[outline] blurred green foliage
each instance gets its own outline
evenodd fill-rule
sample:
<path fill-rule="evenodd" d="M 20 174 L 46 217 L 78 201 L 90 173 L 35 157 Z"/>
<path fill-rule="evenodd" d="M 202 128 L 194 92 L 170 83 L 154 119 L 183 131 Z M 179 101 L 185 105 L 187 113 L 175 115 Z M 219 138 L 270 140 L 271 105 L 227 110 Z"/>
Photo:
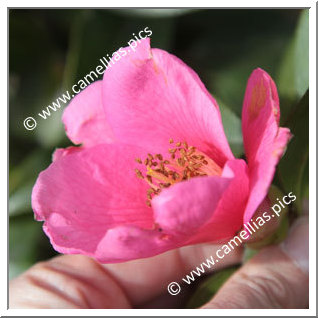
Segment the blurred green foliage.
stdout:
<path fill-rule="evenodd" d="M 198 308 L 202 306 L 208 302 L 217 292 L 220 289 L 227 279 L 229 279 L 231 276 L 238 269 L 237 265 L 232 267 L 226 268 L 221 270 L 216 273 L 205 279 L 203 283 L 201 283 L 195 292 L 189 300 L 187 304 L 187 308 L 192 309 Z"/>
<path fill-rule="evenodd" d="M 178 56 L 197 72 L 209 90 L 220 103 L 226 133 L 234 153 L 238 156 L 243 156 L 243 146 L 240 128 L 240 115 L 247 78 L 255 67 L 260 67 L 268 71 L 278 85 L 282 109 L 282 122 L 292 127 L 295 140 L 279 168 L 281 173 L 276 182 L 291 192 L 294 187 L 308 189 L 308 112 L 308 99 L 298 103 L 308 88 L 308 10 L 275 9 L 247 10 L 187 10 L 99 9 L 32 10 L 10 9 L 9 14 L 9 89 L 10 97 L 9 120 L 9 167 L 10 183 L 9 214 L 10 238 L 9 242 L 10 264 L 10 277 L 14 277 L 34 263 L 55 254 L 41 228 L 41 224 L 34 221 L 30 200 L 32 187 L 40 171 L 46 168 L 51 162 L 51 155 L 55 148 L 70 145 L 65 135 L 61 121 L 62 109 L 48 119 L 40 121 L 34 131 L 27 131 L 23 126 L 23 120 L 29 116 L 35 116 L 73 84 L 97 66 L 99 58 L 116 50 L 132 38 L 132 34 L 148 26 L 152 31 L 152 46 L 164 49 Z M 308 190 L 304 190 L 301 195 L 308 196 Z"/>
<path fill-rule="evenodd" d="M 309 164 L 308 160 L 309 156 L 309 94 L 308 90 L 299 103 L 295 105 L 285 123 L 286 126 L 290 127 L 293 134 L 293 137 L 288 146 L 288 150 L 286 152 L 279 165 L 277 175 L 281 182 L 280 183 L 281 188 L 288 192 L 292 191 L 298 198 L 295 202 L 298 214 L 301 214 L 302 204 L 302 198 L 308 196 L 309 188 Z"/>

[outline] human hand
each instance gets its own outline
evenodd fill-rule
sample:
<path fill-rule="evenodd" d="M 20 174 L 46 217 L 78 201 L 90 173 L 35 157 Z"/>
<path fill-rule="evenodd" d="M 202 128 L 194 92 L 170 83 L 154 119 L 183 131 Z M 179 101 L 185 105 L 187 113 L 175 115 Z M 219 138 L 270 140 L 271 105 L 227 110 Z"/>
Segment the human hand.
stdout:
<path fill-rule="evenodd" d="M 216 251 L 220 246 L 205 244 L 178 249 L 150 258 L 116 264 L 102 265 L 85 256 L 75 255 L 65 255 L 56 257 L 51 260 L 37 264 L 10 283 L 10 293 L 9 298 L 10 308 L 166 308 L 176 308 L 182 297 L 182 291 L 177 297 L 167 293 L 167 285 L 172 281 L 178 281 Z M 202 308 L 308 308 L 308 217 L 301 217 L 293 226 L 286 241 L 278 246 L 271 246 L 264 249 L 238 270 L 222 287 L 219 292 Z M 237 248 L 214 266 L 214 271 L 241 261 L 242 250 Z M 193 286 L 189 285 L 188 290 Z"/>

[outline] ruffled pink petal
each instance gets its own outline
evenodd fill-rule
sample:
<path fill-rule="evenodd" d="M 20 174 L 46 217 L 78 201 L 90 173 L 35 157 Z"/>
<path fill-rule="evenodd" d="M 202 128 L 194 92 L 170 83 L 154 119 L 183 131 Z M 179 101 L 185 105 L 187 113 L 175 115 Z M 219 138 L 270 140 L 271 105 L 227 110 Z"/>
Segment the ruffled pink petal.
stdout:
<path fill-rule="evenodd" d="M 181 240 L 176 236 L 164 234 L 159 229 L 151 230 L 144 229 L 135 226 L 123 225 L 109 230 L 100 241 L 94 256 L 95 256 L 98 261 L 102 263 L 116 263 L 131 260 L 142 258 L 150 257 L 181 246 L 183 245 Z"/>
<path fill-rule="evenodd" d="M 152 200 L 155 226 L 154 230 L 143 229 L 133 226 L 126 225 L 114 228 L 108 231 L 100 242 L 96 252 L 97 259 L 103 263 L 112 263 L 153 256 L 171 249 L 192 244 L 215 241 L 220 241 L 232 237 L 242 227 L 244 210 L 249 192 L 248 182 L 247 167 L 244 160 L 234 160 L 226 163 L 221 177 L 197 177 L 184 182 L 177 183 L 168 189 L 163 190 L 161 194 Z M 115 245 L 117 249 L 111 248 Z"/>
<path fill-rule="evenodd" d="M 69 146 L 71 147 L 63 148 L 57 148 L 54 152 L 52 156 L 52 160 L 53 162 L 65 156 L 78 151 L 82 151 L 82 148 L 80 147 Z"/>
<path fill-rule="evenodd" d="M 249 168 L 250 182 L 250 195 L 244 217 L 244 222 L 248 222 L 251 218 L 257 208 L 263 200 L 267 193 L 275 172 L 275 168 L 280 159 L 291 136 L 289 129 L 285 128 L 279 128 L 279 120 L 280 114 L 278 94 L 275 83 L 266 72 L 259 68 L 254 70 L 248 81 L 244 102 L 242 114 L 242 126 L 244 145 Z"/>
<path fill-rule="evenodd" d="M 197 177 L 184 182 L 178 183 L 168 189 L 163 190 L 161 194 L 152 200 L 155 221 L 158 225 L 166 233 L 187 237 L 197 233 L 200 228 L 210 220 L 223 194 L 231 182 L 231 178 L 226 178 L 215 176 Z"/>
<path fill-rule="evenodd" d="M 192 178 L 185 182 L 178 183 L 168 189 L 163 190 L 161 194 L 152 200 L 152 205 L 154 210 L 155 226 L 153 230 L 144 229 L 134 226 L 125 225 L 114 228 L 108 231 L 100 242 L 96 252 L 96 258 L 103 263 L 112 263 L 153 256 L 166 251 L 172 249 L 186 245 L 193 235 L 201 231 L 201 227 L 210 219 L 224 191 L 229 185 L 231 178 L 211 177 Z M 116 249 L 112 248 L 116 245 Z"/>
<path fill-rule="evenodd" d="M 137 226 L 145 229 L 153 227 L 153 218 L 152 209 L 145 205 L 147 184 L 135 176 L 134 169 L 136 165 L 134 158 L 145 151 L 133 146 L 112 144 L 114 145 L 100 145 L 71 153 L 60 157 L 55 161 L 44 171 L 40 174 L 34 187 L 32 195 L 32 205 L 37 220 L 45 221 L 44 230 L 50 238 L 52 244 L 57 251 L 64 253 L 78 253 L 93 255 L 100 241 L 109 229 L 127 224 Z"/>
<path fill-rule="evenodd" d="M 211 219 L 200 230 L 195 236 L 191 238 L 188 244 L 192 244 L 204 242 L 221 242 L 232 237 L 239 231 L 243 224 L 243 218 L 245 209 L 249 194 L 249 179 L 247 166 L 244 160 L 240 159 L 236 159 L 227 162 L 223 170 L 222 175 L 223 178 L 230 178 L 231 182 L 225 191 L 220 201 L 216 210 L 213 214 Z"/>
<path fill-rule="evenodd" d="M 103 97 L 107 118 L 115 134 L 119 139 L 132 144 L 139 144 L 150 152 L 164 152 L 169 146 L 169 139 L 172 138 L 176 141 L 187 141 L 189 145 L 195 146 L 213 159 L 221 166 L 229 159 L 233 159 L 223 128 L 219 108 L 216 102 L 207 91 L 195 72 L 176 57 L 162 50 L 150 48 L 150 39 L 145 39 L 139 44 L 135 52 L 129 52 L 107 70 L 104 74 L 103 83 Z M 130 47 L 124 49 L 127 53 Z"/>
<path fill-rule="evenodd" d="M 153 199 L 152 204 L 154 211 L 154 216 L 156 224 L 166 233 L 174 234 L 185 238 L 183 244 L 192 244 L 200 242 L 216 241 L 232 236 L 242 227 L 243 215 L 249 192 L 249 183 L 246 163 L 242 160 L 232 160 L 227 162 L 223 170 L 221 177 L 199 177 L 191 179 L 186 182 L 179 183 L 170 188 L 165 190 L 157 197 Z"/>
<path fill-rule="evenodd" d="M 103 143 L 109 143 L 113 141 L 113 134 L 107 122 L 104 110 L 102 104 L 102 81 L 96 81 L 90 85 L 72 99 L 72 100 L 65 110 L 63 114 L 62 120 L 65 126 L 66 132 L 70 140 L 75 144 L 82 144 L 88 147 Z"/>
<path fill-rule="evenodd" d="M 165 190 L 157 197 L 153 199 L 152 204 L 154 211 L 154 216 L 156 224 L 166 233 L 183 237 L 183 245 L 188 245 L 198 243 L 216 241 L 220 241 L 231 237 L 242 227 L 244 211 L 249 193 L 249 183 L 247 167 L 244 160 L 232 160 L 227 162 L 223 170 L 221 177 L 199 177 L 191 179 L 186 182 L 179 183 L 170 188 Z"/>

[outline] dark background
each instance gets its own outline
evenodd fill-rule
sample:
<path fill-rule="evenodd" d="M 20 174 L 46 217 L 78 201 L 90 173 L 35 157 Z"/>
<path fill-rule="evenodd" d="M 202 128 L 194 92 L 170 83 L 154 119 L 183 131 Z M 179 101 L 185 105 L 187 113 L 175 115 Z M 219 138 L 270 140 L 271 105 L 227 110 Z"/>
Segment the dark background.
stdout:
<path fill-rule="evenodd" d="M 29 131 L 24 128 L 23 121 L 26 117 L 32 116 L 38 119 L 38 113 L 98 65 L 102 56 L 110 55 L 120 47 L 124 47 L 132 37 L 147 26 L 152 30 L 151 46 L 164 49 L 179 57 L 195 70 L 220 105 L 226 132 L 233 151 L 238 157 L 243 155 L 240 127 L 240 116 L 245 88 L 248 77 L 254 68 L 261 67 L 271 75 L 277 84 L 282 107 L 281 126 L 288 125 L 292 130 L 294 137 L 280 165 L 275 182 L 284 191 L 293 191 L 303 198 L 308 196 L 308 94 L 299 102 L 308 88 L 308 10 L 277 9 L 255 10 L 249 9 L 223 10 L 219 9 L 201 10 L 130 9 L 108 10 L 104 9 L 68 10 L 27 10 L 9 10 L 9 180 L 9 235 L 10 277 L 14 277 L 37 261 L 51 257 L 55 253 L 41 227 L 41 223 L 34 221 L 30 197 L 37 175 L 50 164 L 52 154 L 55 148 L 68 146 L 72 143 L 67 140 L 61 121 L 62 109 L 46 120 L 39 120 L 35 130 Z"/>

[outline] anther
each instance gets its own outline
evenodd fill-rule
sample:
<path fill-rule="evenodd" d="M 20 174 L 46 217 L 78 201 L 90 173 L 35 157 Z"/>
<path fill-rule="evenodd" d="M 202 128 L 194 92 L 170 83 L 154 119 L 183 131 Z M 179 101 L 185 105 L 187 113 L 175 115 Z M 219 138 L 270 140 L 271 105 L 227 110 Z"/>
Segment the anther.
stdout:
<path fill-rule="evenodd" d="M 163 160 L 163 156 L 160 154 L 156 154 L 155 158 L 159 159 L 161 162 Z"/>
<path fill-rule="evenodd" d="M 144 179 L 144 178 L 141 172 L 137 169 L 135 169 L 136 176 L 140 179 Z"/>
<path fill-rule="evenodd" d="M 185 162 L 183 158 L 178 158 L 177 161 L 178 163 L 182 168 L 185 164 Z"/>
<path fill-rule="evenodd" d="M 153 155 L 148 153 L 143 163 L 146 166 L 147 172 L 143 175 L 141 171 L 135 168 L 135 171 L 138 178 L 143 179 L 151 186 L 147 191 L 147 205 L 151 207 L 151 201 L 155 195 L 159 195 L 164 188 L 167 188 L 178 182 L 199 176 L 216 175 L 221 175 L 222 170 L 212 159 L 206 156 L 201 152 L 197 150 L 194 146 L 189 146 L 186 141 L 180 142 L 181 141 L 175 143 L 175 147 L 168 149 L 171 158 L 165 158 L 162 154 L 158 153 Z M 140 164 L 142 163 L 142 159 L 136 158 L 136 162 Z M 174 140 L 170 138 L 169 143 L 174 145 Z"/>

